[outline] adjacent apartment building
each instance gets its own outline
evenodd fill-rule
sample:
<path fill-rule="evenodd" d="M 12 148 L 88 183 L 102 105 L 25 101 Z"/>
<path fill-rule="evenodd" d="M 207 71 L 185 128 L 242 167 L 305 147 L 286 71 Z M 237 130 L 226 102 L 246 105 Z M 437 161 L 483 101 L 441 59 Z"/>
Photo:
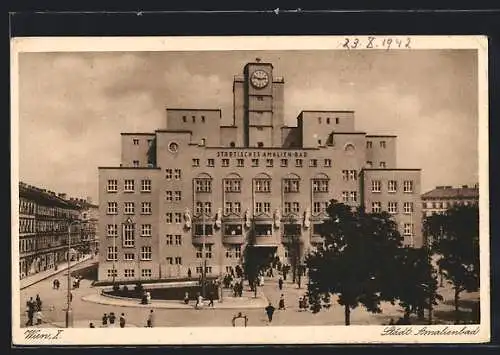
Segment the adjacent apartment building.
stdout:
<path fill-rule="evenodd" d="M 447 209 L 456 205 L 462 205 L 479 204 L 479 184 L 475 184 L 471 186 L 467 185 L 463 185 L 459 187 L 445 186 L 438 186 L 434 189 L 425 193 L 421 196 L 423 217 L 430 216 L 437 213 L 444 213 Z"/>
<path fill-rule="evenodd" d="M 332 198 L 353 206 L 363 206 L 370 212 L 388 211 L 397 222 L 406 244 L 418 247 L 422 244 L 420 188 L 421 169 L 397 168 L 396 163 L 396 135 L 372 135 L 355 129 L 355 115 L 353 111 L 331 110 L 310 110 L 299 112 L 295 126 L 286 126 L 284 114 L 285 79 L 275 75 L 273 65 L 258 60 L 245 65 L 242 75 L 235 75 L 233 85 L 233 113 L 229 123 L 224 125 L 220 108 L 167 108 L 165 126 L 153 132 L 129 132 L 121 134 L 121 166 L 99 168 L 99 233 L 101 237 L 99 281 L 126 281 L 185 277 L 189 269 L 194 277 L 202 273 L 204 260 L 208 275 L 218 276 L 241 262 L 244 249 L 250 247 L 275 253 L 284 263 L 289 261 L 291 240 L 300 241 L 302 256 L 322 241 L 316 229 L 326 216 L 326 206 Z"/>
<path fill-rule="evenodd" d="M 97 206 L 90 203 L 83 199 L 67 198 L 66 194 L 62 193 L 56 194 L 55 192 L 40 188 L 20 182 L 19 187 L 19 267 L 21 279 L 40 272 L 56 268 L 60 263 L 67 261 L 69 234 L 71 238 L 71 246 L 77 253 L 71 257 L 79 258 L 90 245 L 95 244 L 97 220 L 92 230 L 85 222 L 83 211 L 90 209 L 96 210 Z M 71 223 L 78 220 L 80 223 Z M 70 234 L 68 231 L 71 224 Z"/>

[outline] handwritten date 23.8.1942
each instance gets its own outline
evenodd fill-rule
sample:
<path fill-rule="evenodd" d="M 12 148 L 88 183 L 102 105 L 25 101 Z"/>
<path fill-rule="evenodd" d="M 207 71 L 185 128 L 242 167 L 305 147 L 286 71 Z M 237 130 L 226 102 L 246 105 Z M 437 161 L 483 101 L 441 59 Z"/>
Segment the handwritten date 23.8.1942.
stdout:
<path fill-rule="evenodd" d="M 411 49 L 411 45 L 412 39 L 409 37 L 377 37 L 369 36 L 364 38 L 360 37 L 354 37 L 350 38 L 346 37 L 342 42 L 341 47 L 348 50 L 355 49 L 383 49 L 387 50 L 394 49 Z"/>

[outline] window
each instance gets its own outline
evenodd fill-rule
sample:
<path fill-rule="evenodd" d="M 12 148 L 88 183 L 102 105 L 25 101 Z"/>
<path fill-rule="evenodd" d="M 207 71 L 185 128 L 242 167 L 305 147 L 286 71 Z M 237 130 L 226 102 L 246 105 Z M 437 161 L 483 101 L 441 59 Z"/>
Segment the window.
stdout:
<path fill-rule="evenodd" d="M 125 181 L 124 188 L 124 192 L 134 192 L 135 188 L 134 180 L 126 179 Z"/>
<path fill-rule="evenodd" d="M 118 229 L 117 224 L 108 224 L 107 227 L 107 237 L 117 237 L 118 235 Z"/>
<path fill-rule="evenodd" d="M 205 146 L 206 140 L 207 139 L 203 138 L 200 140 L 200 145 L 203 146 Z"/>
<path fill-rule="evenodd" d="M 202 213 L 203 209 L 203 202 L 197 201 L 196 200 L 195 206 L 196 214 L 199 215 Z"/>
<path fill-rule="evenodd" d="M 328 167 L 328 168 L 332 166 L 332 160 L 330 159 L 324 159 L 324 167 Z"/>
<path fill-rule="evenodd" d="M 173 213 L 169 212 L 167 213 L 166 214 L 166 222 L 167 224 L 171 224 L 173 221 Z"/>
<path fill-rule="evenodd" d="M 405 223 L 404 226 L 403 231 L 403 235 L 406 236 L 412 236 L 413 234 L 413 224 L 411 223 Z"/>
<path fill-rule="evenodd" d="M 173 257 L 166 257 L 166 263 L 169 265 L 173 265 Z"/>
<path fill-rule="evenodd" d="M 192 161 L 192 166 L 195 167 L 199 167 L 199 159 L 195 158 L 193 158 Z"/>
<path fill-rule="evenodd" d="M 195 179 L 195 191 L 198 192 L 211 192 L 211 183 L 212 183 L 211 179 Z"/>
<path fill-rule="evenodd" d="M 329 181 L 326 179 L 313 179 L 312 185 L 313 187 L 313 192 L 328 192 L 329 188 Z"/>
<path fill-rule="evenodd" d="M 169 234 L 167 234 L 166 237 L 166 245 L 173 245 L 173 235 Z"/>
<path fill-rule="evenodd" d="M 329 116 L 326 120 L 326 123 L 329 124 L 330 124 L 330 120 Z"/>
<path fill-rule="evenodd" d="M 175 264 L 178 265 L 182 265 L 182 258 L 180 257 L 175 257 Z"/>
<path fill-rule="evenodd" d="M 309 164 L 310 167 L 317 167 L 317 159 L 310 159 Z"/>
<path fill-rule="evenodd" d="M 183 122 L 187 122 L 187 117 L 185 116 L 182 117 L 183 121 Z"/>
<path fill-rule="evenodd" d="M 135 270 L 133 269 L 125 269 L 124 272 L 124 276 L 128 278 L 129 277 L 134 277 L 135 273 Z"/>
<path fill-rule="evenodd" d="M 299 192 L 299 180 L 297 179 L 285 179 L 283 180 L 284 184 L 284 192 L 286 193 L 295 192 Z"/>
<path fill-rule="evenodd" d="M 124 233 L 123 246 L 126 247 L 134 247 L 135 245 L 135 225 L 131 224 L 127 224 L 125 225 L 124 226 Z"/>
<path fill-rule="evenodd" d="M 225 212 L 226 214 L 230 214 L 232 211 L 232 202 L 225 202 Z"/>
<path fill-rule="evenodd" d="M 118 247 L 116 246 L 111 246 L 107 248 L 107 260 L 111 260 L 114 261 L 118 260 Z"/>
<path fill-rule="evenodd" d="M 212 203 L 210 202 L 205 202 L 204 205 L 204 213 L 207 214 L 211 214 L 212 212 Z"/>
<path fill-rule="evenodd" d="M 409 180 L 405 180 L 403 184 L 403 189 L 405 193 L 412 193 L 413 191 L 413 181 Z"/>
<path fill-rule="evenodd" d="M 349 192 L 347 191 L 342 191 L 342 202 L 344 203 L 348 203 L 349 201 Z"/>
<path fill-rule="evenodd" d="M 258 142 L 257 145 L 259 147 L 264 147 L 264 143 L 262 142 Z"/>
<path fill-rule="evenodd" d="M 234 202 L 233 205 L 233 212 L 238 214 L 241 213 L 241 203 L 239 202 Z"/>
<path fill-rule="evenodd" d="M 235 142 L 230 142 L 230 147 L 235 147 Z"/>
<path fill-rule="evenodd" d="M 405 214 L 409 214 L 413 212 L 413 203 L 411 202 L 404 202 L 403 209 Z"/>
<path fill-rule="evenodd" d="M 222 160 L 222 167 L 229 167 L 229 159 L 225 158 L 223 159 Z"/>
<path fill-rule="evenodd" d="M 349 170 L 349 180 L 353 180 L 353 181 L 357 180 L 357 174 L 356 170 Z"/>
<path fill-rule="evenodd" d="M 166 201 L 173 201 L 173 192 L 171 191 L 166 191 Z"/>
<path fill-rule="evenodd" d="M 225 224 L 224 227 L 224 235 L 227 236 L 240 236 L 243 234 L 242 229 L 242 225 L 240 224 Z"/>
<path fill-rule="evenodd" d="M 176 180 L 180 180 L 181 178 L 181 169 L 175 169 L 174 172 L 174 179 Z"/>
<path fill-rule="evenodd" d="M 367 141 L 366 143 L 366 147 L 367 149 L 371 149 L 372 147 L 372 141 Z"/>
<path fill-rule="evenodd" d="M 368 168 L 372 168 L 373 165 L 372 161 L 367 161 L 366 164 L 367 169 Z"/>
<path fill-rule="evenodd" d="M 113 179 L 112 180 L 108 180 L 107 187 L 107 192 L 117 192 L 118 190 L 118 184 L 117 180 Z"/>
<path fill-rule="evenodd" d="M 152 213 L 151 204 L 151 202 L 142 202 L 141 205 L 141 214 L 146 215 L 148 215 Z"/>
<path fill-rule="evenodd" d="M 448 207 L 448 203 L 445 201 L 443 201 L 442 204 L 443 209 L 447 209 Z"/>
<path fill-rule="evenodd" d="M 135 206 L 134 202 L 125 202 L 125 209 L 124 214 L 126 214 L 131 215 L 135 213 Z"/>
<path fill-rule="evenodd" d="M 398 210 L 397 208 L 398 206 L 397 207 L 397 202 L 388 202 L 388 212 L 392 214 L 396 214 Z"/>
<path fill-rule="evenodd" d="M 381 181 L 379 180 L 372 180 L 371 182 L 372 188 L 372 192 L 375 192 L 380 193 L 381 191 Z"/>
<path fill-rule="evenodd" d="M 386 146 L 386 142 L 384 141 L 380 141 L 380 148 L 384 148 L 385 150 Z"/>
<path fill-rule="evenodd" d="M 109 269 L 108 268 L 107 273 L 108 278 L 117 277 L 118 275 L 117 270 L 115 269 Z"/>
<path fill-rule="evenodd" d="M 350 201 L 356 203 L 358 200 L 357 195 L 357 191 L 350 191 Z"/>
<path fill-rule="evenodd" d="M 237 167 L 244 167 L 244 159 L 237 159 Z"/>
<path fill-rule="evenodd" d="M 207 160 L 207 166 L 210 167 L 214 167 L 215 163 L 215 160 L 211 158 Z"/>
<path fill-rule="evenodd" d="M 225 179 L 224 182 L 224 188 L 225 192 L 241 192 L 241 180 L 239 179 Z"/>
<path fill-rule="evenodd" d="M 271 236 L 272 234 L 272 225 L 270 224 L 256 224 L 254 227 L 255 235 L 260 236 Z"/>
<path fill-rule="evenodd" d="M 181 246 L 182 244 L 182 236 L 180 235 L 175 235 L 175 245 L 177 246 Z"/>
<path fill-rule="evenodd" d="M 381 202 L 372 202 L 372 213 L 381 213 Z"/>
<path fill-rule="evenodd" d="M 202 123 L 205 123 L 205 116 L 201 116 L 201 119 Z"/>
<path fill-rule="evenodd" d="M 135 139 L 134 137 L 133 142 L 134 145 L 139 145 L 139 139 Z"/>
<path fill-rule="evenodd" d="M 382 161 L 381 161 L 379 165 L 381 169 L 382 168 L 386 168 L 386 163 Z"/>
<path fill-rule="evenodd" d="M 116 214 L 118 213 L 118 209 L 117 202 L 108 202 L 107 214 Z"/>
<path fill-rule="evenodd" d="M 212 245 L 205 245 L 205 257 L 209 259 L 212 258 Z"/>
<path fill-rule="evenodd" d="M 135 254 L 133 253 L 124 253 L 124 260 L 127 261 L 133 261 L 135 258 Z"/>
<path fill-rule="evenodd" d="M 171 180 L 172 178 L 172 174 L 173 170 L 171 169 L 166 169 L 165 172 L 165 177 L 167 180 Z"/>
<path fill-rule="evenodd" d="M 141 260 L 152 260 L 152 247 L 150 246 L 142 246 L 141 249 Z"/>
<path fill-rule="evenodd" d="M 318 117 L 318 123 L 321 124 L 322 120 L 322 118 L 320 117 Z"/>
<path fill-rule="evenodd" d="M 270 192 L 271 190 L 271 180 L 269 179 L 255 179 L 254 184 L 254 188 L 255 192 Z"/>
<path fill-rule="evenodd" d="M 303 165 L 303 159 L 296 159 L 295 162 L 296 167 L 302 167 Z"/>
<path fill-rule="evenodd" d="M 181 201 L 181 191 L 175 191 L 174 194 L 174 200 L 177 201 Z"/>
<path fill-rule="evenodd" d="M 336 120 L 336 124 L 339 124 L 340 119 L 338 117 L 334 119 Z"/>
<path fill-rule="evenodd" d="M 273 159 L 266 159 L 266 167 L 273 167 Z"/>
<path fill-rule="evenodd" d="M 320 202 L 314 202 L 313 205 L 313 213 L 320 213 L 321 211 L 321 207 L 322 203 Z"/>
<path fill-rule="evenodd" d="M 292 212 L 295 213 L 299 213 L 300 209 L 300 205 L 299 202 L 293 202 L 292 205 Z"/>
<path fill-rule="evenodd" d="M 397 190 L 397 181 L 395 180 L 389 180 L 388 183 L 388 192 L 393 193 L 395 193 Z"/>
<path fill-rule="evenodd" d="M 255 213 L 258 214 L 262 213 L 262 202 L 256 202 L 255 205 Z"/>
<path fill-rule="evenodd" d="M 348 181 L 349 179 L 349 171 L 347 170 L 342 170 L 342 176 L 344 181 Z"/>
<path fill-rule="evenodd" d="M 151 224 L 142 224 L 141 227 L 141 237 L 151 237 L 152 235 L 152 228 Z"/>
<path fill-rule="evenodd" d="M 281 159 L 281 163 L 280 166 L 283 167 L 287 167 L 288 165 L 288 159 Z"/>
<path fill-rule="evenodd" d="M 258 167 L 259 165 L 259 159 L 255 158 L 253 159 L 252 160 L 252 167 Z"/>
<path fill-rule="evenodd" d="M 257 96 L 257 100 L 259 101 L 263 101 L 263 97 L 261 96 Z"/>
<path fill-rule="evenodd" d="M 152 270 L 150 269 L 142 269 L 141 272 L 141 277 L 146 277 L 144 278 L 151 277 L 152 277 Z"/>
<path fill-rule="evenodd" d="M 192 122 L 195 123 L 196 121 L 196 120 L 195 116 L 192 116 Z"/>
<path fill-rule="evenodd" d="M 177 225 L 178 224 L 182 223 L 182 214 L 179 212 L 175 212 L 174 215 L 174 221 Z"/>
<path fill-rule="evenodd" d="M 139 167 L 140 162 L 138 161 L 140 160 L 133 160 L 133 167 Z"/>
<path fill-rule="evenodd" d="M 151 192 L 151 180 L 147 179 L 143 179 L 142 181 L 141 179 L 141 192 Z"/>
<path fill-rule="evenodd" d="M 285 202 L 284 205 L 284 212 L 285 214 L 289 214 L 291 211 L 291 202 Z"/>

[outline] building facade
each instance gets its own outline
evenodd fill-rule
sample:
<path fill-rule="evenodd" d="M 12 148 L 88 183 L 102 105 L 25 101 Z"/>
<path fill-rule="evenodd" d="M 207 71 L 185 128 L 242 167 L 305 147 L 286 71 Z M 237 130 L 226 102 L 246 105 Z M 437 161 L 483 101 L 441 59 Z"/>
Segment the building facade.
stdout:
<path fill-rule="evenodd" d="M 474 184 L 473 186 L 463 185 L 459 187 L 445 186 L 438 186 L 434 189 L 421 195 L 422 203 L 423 218 L 436 214 L 444 213 L 447 209 L 457 205 L 471 205 L 479 203 L 479 184 Z"/>
<path fill-rule="evenodd" d="M 166 127 L 151 133 L 121 133 L 121 166 L 99 168 L 99 233 L 102 237 L 98 280 L 109 281 L 185 277 L 189 269 L 193 275 L 201 274 L 205 260 L 207 274 L 218 276 L 241 262 L 244 249 L 248 246 L 270 250 L 286 263 L 290 257 L 290 245 L 299 242 L 301 257 L 323 240 L 317 233 L 317 226 L 326 216 L 326 206 L 332 198 L 352 206 L 363 206 L 370 211 L 387 211 L 393 215 L 408 245 L 421 246 L 420 169 L 396 168 L 396 135 L 371 135 L 355 129 L 354 111 L 302 111 L 297 118 L 296 126 L 285 126 L 284 107 L 284 78 L 275 76 L 272 64 L 257 60 L 244 66 L 243 74 L 233 77 L 233 118 L 229 125 L 223 125 L 220 109 L 166 109 Z"/>
<path fill-rule="evenodd" d="M 86 243 L 82 238 L 81 231 L 84 225 L 81 211 L 87 204 L 86 200 L 73 198 L 67 199 L 66 194 L 53 192 L 20 182 L 19 187 L 19 267 L 21 279 L 40 272 L 56 268 L 61 263 L 67 261 L 69 234 L 71 238 L 71 246 L 77 253 L 71 257 L 80 258 L 79 249 Z M 90 240 L 95 240 L 95 236 L 90 234 L 86 237 Z M 80 223 L 72 223 L 70 234 L 67 229 L 74 220 Z"/>

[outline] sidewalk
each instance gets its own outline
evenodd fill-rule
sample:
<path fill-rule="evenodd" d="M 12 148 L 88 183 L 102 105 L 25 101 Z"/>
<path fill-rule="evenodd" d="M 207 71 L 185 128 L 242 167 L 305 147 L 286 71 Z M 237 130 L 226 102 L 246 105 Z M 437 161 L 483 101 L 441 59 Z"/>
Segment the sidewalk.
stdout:
<path fill-rule="evenodd" d="M 58 270 L 51 269 L 34 274 L 24 278 L 20 280 L 20 290 L 22 290 L 37 283 L 62 272 L 68 269 L 67 261 L 58 265 Z M 71 268 L 86 261 L 91 259 L 92 256 L 88 255 L 83 257 L 78 261 L 71 262 Z M 96 257 L 93 258 L 97 261 Z"/>
<path fill-rule="evenodd" d="M 195 302 L 191 301 L 187 306 L 182 300 L 152 300 L 150 304 L 145 305 L 140 303 L 140 300 L 103 296 L 100 292 L 82 297 L 83 301 L 105 305 L 111 305 L 121 307 L 130 307 L 156 309 L 194 309 Z M 258 293 L 256 298 L 254 298 L 254 293 L 249 291 L 245 291 L 242 297 L 234 297 L 228 294 L 224 294 L 222 301 L 214 301 L 214 307 L 208 307 L 208 300 L 205 300 L 202 309 L 245 309 L 264 308 L 268 305 L 268 301 L 261 288 Z"/>

